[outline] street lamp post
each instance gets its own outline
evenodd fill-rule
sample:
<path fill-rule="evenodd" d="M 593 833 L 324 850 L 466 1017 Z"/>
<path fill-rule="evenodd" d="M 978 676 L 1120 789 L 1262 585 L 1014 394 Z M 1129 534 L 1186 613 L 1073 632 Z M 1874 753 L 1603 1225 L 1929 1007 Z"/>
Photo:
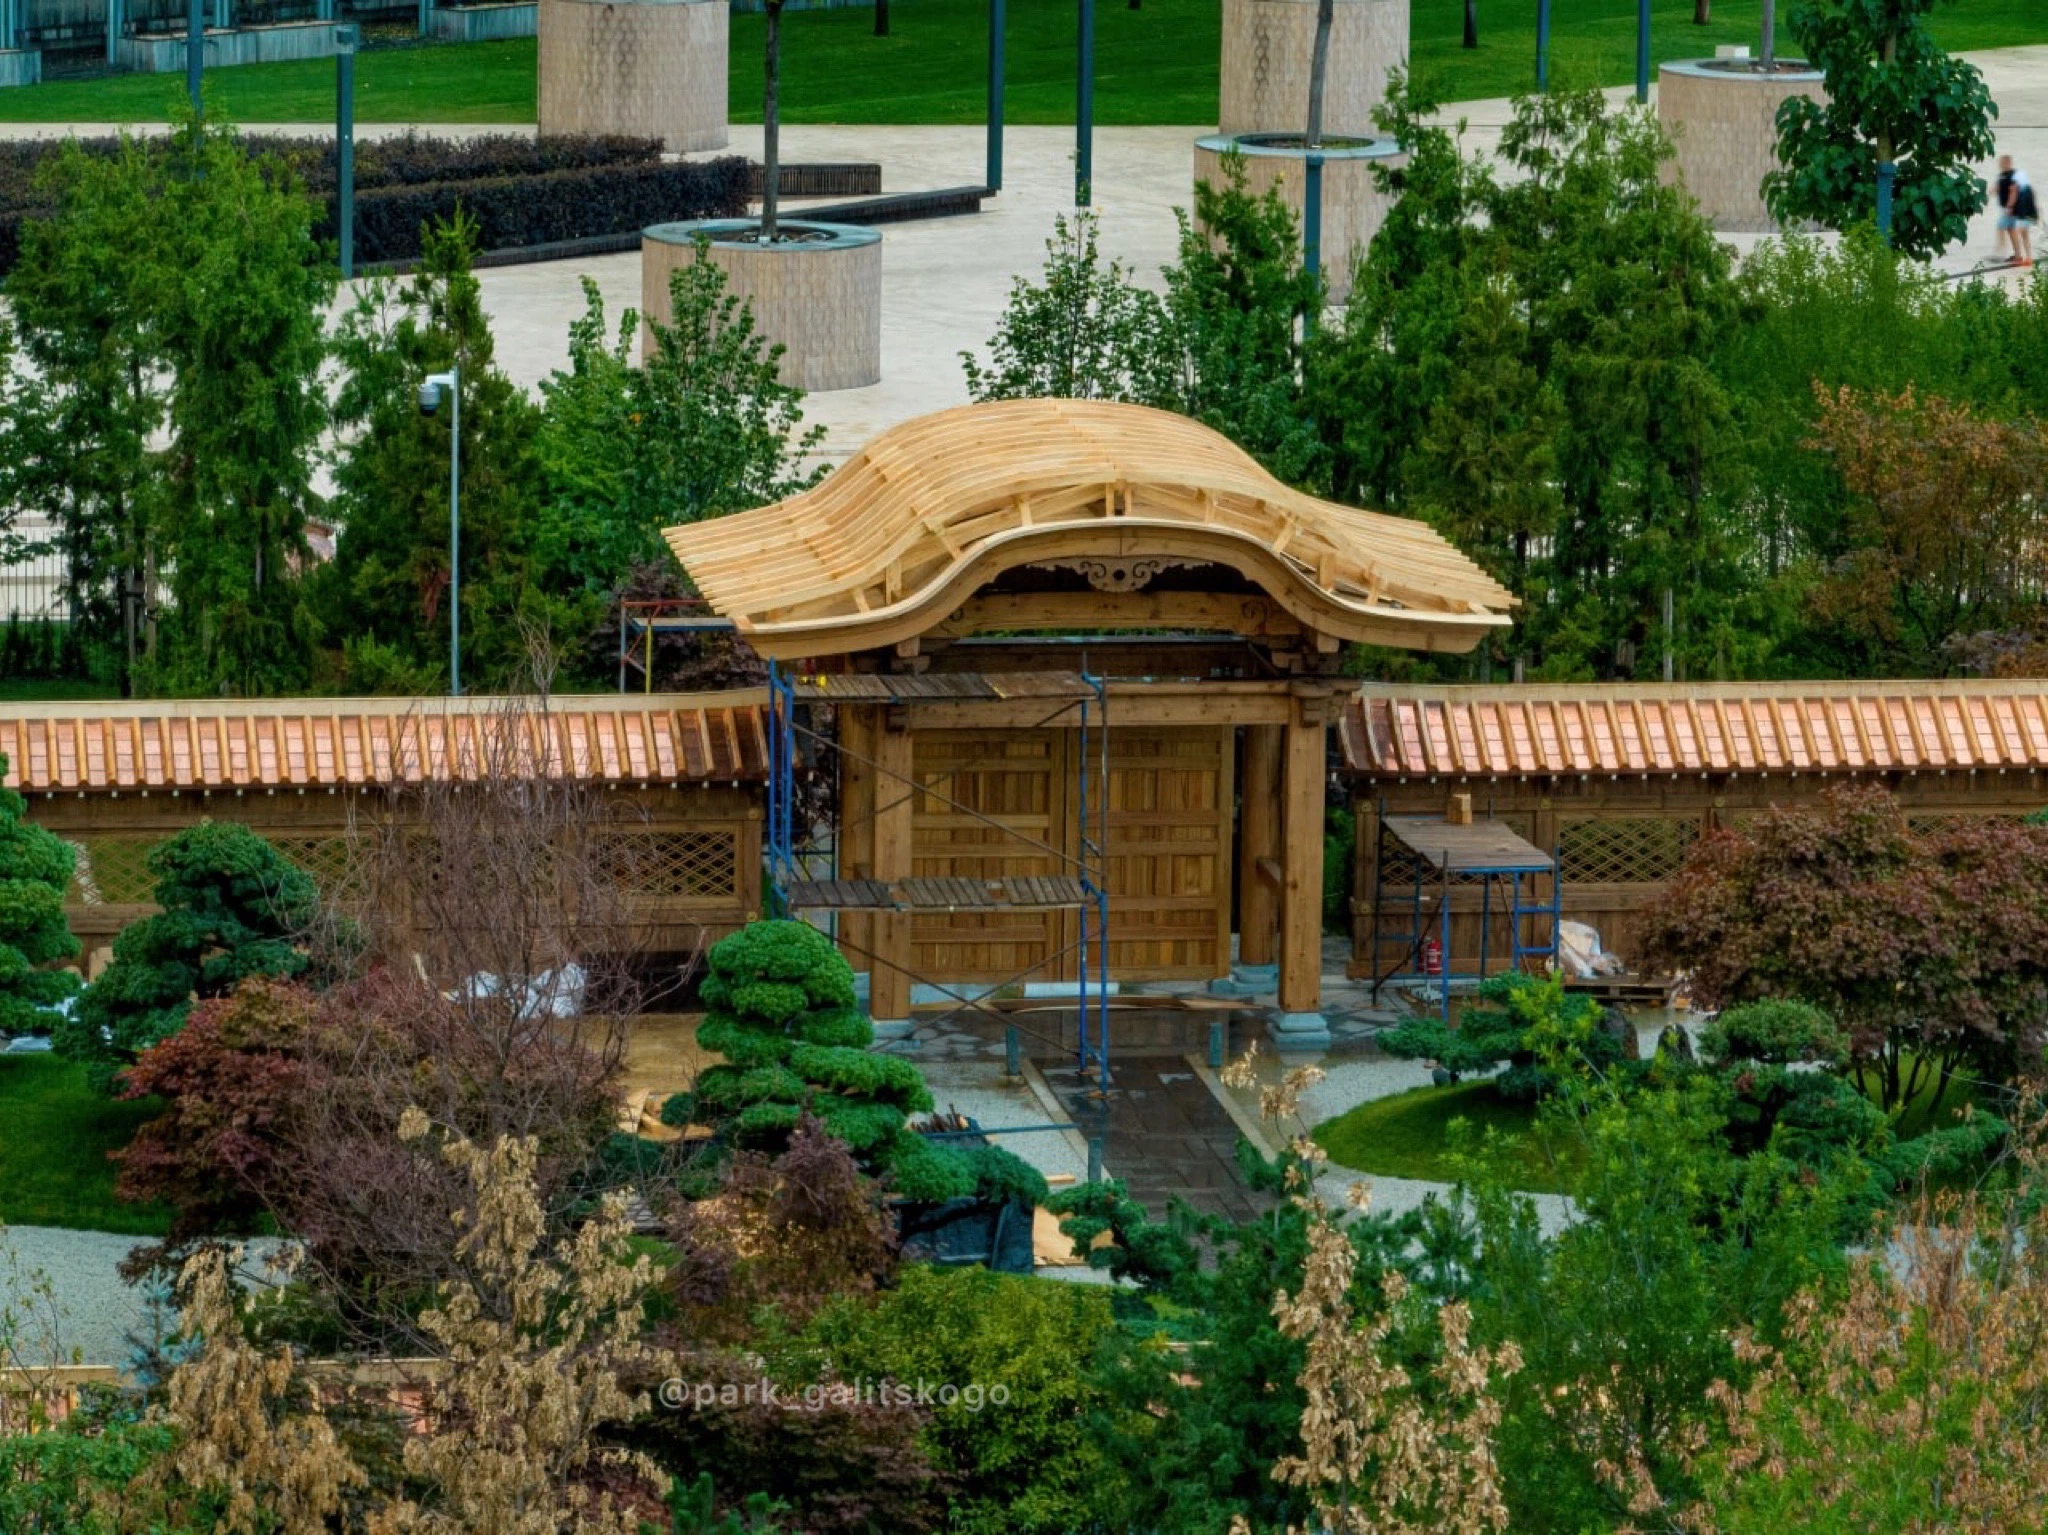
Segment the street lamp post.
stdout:
<path fill-rule="evenodd" d="M 448 371 L 428 376 L 420 386 L 418 399 L 420 412 L 427 417 L 437 414 L 444 390 L 450 399 L 450 474 L 449 487 L 450 533 L 449 551 L 450 557 L 450 695 L 461 696 L 460 665 L 459 561 L 460 407 L 459 368 L 451 366 Z"/>

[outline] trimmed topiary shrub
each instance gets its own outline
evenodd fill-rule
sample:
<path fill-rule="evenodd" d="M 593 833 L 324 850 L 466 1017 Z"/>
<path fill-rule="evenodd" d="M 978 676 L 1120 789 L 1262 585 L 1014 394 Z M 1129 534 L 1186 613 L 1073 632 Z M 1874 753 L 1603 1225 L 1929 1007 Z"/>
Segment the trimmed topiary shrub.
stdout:
<path fill-rule="evenodd" d="M 930 1203 L 972 1195 L 997 1201 L 1015 1197 L 1039 1203 L 1047 1196 L 1044 1181 L 1028 1164 L 998 1147 L 951 1148 L 922 1138 L 905 1127 L 909 1115 L 930 1111 L 933 1098 L 916 1068 L 900 1058 L 872 1053 L 873 1027 L 856 1005 L 852 971 L 829 938 L 805 922 L 762 920 L 726 938 L 711 950 L 701 996 L 708 1013 L 698 1041 L 726 1059 L 700 1076 L 689 1109 L 696 1122 L 709 1125 L 743 1148 L 780 1152 L 805 1111 L 848 1146 L 865 1171 L 887 1178 L 898 1196 Z"/>
<path fill-rule="evenodd" d="M 116 939 L 111 963 L 85 990 L 72 1014 L 52 1032 L 57 1051 L 86 1064 L 89 1078 L 103 1090 L 146 1049 L 180 1030 L 195 1001 L 227 995 L 249 976 L 289 979 L 305 971 L 309 962 L 299 943 L 319 913 L 319 893 L 312 879 L 261 837 L 242 825 L 206 821 L 178 833 L 150 851 L 147 865 L 156 878 L 154 897 L 162 911 L 129 924 Z"/>

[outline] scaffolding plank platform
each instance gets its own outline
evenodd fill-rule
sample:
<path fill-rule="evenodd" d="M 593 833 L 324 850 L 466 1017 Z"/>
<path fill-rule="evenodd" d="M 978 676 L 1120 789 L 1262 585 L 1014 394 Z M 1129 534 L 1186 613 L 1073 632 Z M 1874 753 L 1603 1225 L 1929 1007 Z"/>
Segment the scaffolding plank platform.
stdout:
<path fill-rule="evenodd" d="M 987 879 L 954 876 L 908 878 L 899 882 L 898 890 L 904 904 L 914 910 L 938 911 L 962 909 L 994 909 L 998 903 L 996 894 Z"/>
<path fill-rule="evenodd" d="M 793 909 L 844 909 L 895 910 L 896 903 L 886 883 L 870 879 L 845 880 L 804 880 L 791 882 L 786 893 L 787 904 Z"/>
<path fill-rule="evenodd" d="M 1439 817 L 1387 816 L 1384 823 L 1389 834 L 1430 864 L 1433 873 L 1549 873 L 1554 869 L 1553 859 L 1501 822 L 1479 818 L 1468 824 L 1451 823 Z"/>
<path fill-rule="evenodd" d="M 1089 902 L 1088 894 L 1080 879 L 1069 876 L 1023 876 L 1006 878 L 1001 881 L 1006 904 L 1013 908 L 1026 909 L 1044 909 L 1083 906 Z"/>
<path fill-rule="evenodd" d="M 1096 689 L 1078 672 L 1050 672 L 1005 674 L 955 673 L 898 674 L 892 673 L 820 674 L 795 680 L 794 696 L 805 701 L 894 703 L 945 702 L 979 699 L 1093 699 Z"/>

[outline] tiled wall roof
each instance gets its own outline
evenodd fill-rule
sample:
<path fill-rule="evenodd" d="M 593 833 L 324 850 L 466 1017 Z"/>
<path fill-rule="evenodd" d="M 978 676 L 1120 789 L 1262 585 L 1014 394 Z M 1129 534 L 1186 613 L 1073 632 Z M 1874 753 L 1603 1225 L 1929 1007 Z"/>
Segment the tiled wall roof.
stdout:
<path fill-rule="evenodd" d="M 767 759 L 762 692 L 753 690 L 718 694 L 561 697 L 525 708 L 501 698 L 427 699 L 182 700 L 0 706 L 0 753 L 10 761 L 5 784 L 22 792 L 314 788 L 365 788 L 430 778 L 479 779 L 511 760 L 527 771 L 612 783 L 726 782 L 765 779 Z"/>
<path fill-rule="evenodd" d="M 1355 774 L 1379 778 L 1919 772 L 1959 769 L 2048 769 L 2048 680 L 2015 682 L 1942 681 L 1684 685 L 1367 687 L 1348 703 L 1339 725 L 1345 764 Z"/>

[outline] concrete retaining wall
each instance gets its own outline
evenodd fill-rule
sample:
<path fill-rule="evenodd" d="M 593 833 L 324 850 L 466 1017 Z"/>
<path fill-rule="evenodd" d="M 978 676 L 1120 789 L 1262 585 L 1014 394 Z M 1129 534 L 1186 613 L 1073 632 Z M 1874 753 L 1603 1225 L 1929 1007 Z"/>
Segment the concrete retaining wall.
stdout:
<path fill-rule="evenodd" d="M 1226 134 L 1253 132 L 1305 133 L 1316 14 L 1316 0 L 1223 0 L 1220 90 L 1220 131 Z M 1409 0 L 1335 0 L 1325 90 L 1324 133 L 1368 138 L 1374 131 L 1370 113 L 1384 96 L 1389 71 L 1408 63 Z"/>
<path fill-rule="evenodd" d="M 538 124 L 542 134 L 611 133 L 660 137 L 672 153 L 719 149 L 727 144 L 727 61 L 730 12 L 725 0 L 539 0 Z"/>
<path fill-rule="evenodd" d="M 754 220 L 714 220 L 656 226 L 643 233 L 643 314 L 665 322 L 670 318 L 670 274 L 697 257 L 694 236 L 699 229 L 714 238 L 705 255 L 724 272 L 730 292 L 751 304 L 757 329 L 768 342 L 782 344 L 781 380 L 809 392 L 863 387 L 881 378 L 881 235 L 870 229 L 784 220 L 785 228 L 829 230 L 836 236 L 828 243 L 764 246 L 715 243 L 719 232 L 755 228 Z M 643 348 L 652 341 L 643 326 Z"/>
<path fill-rule="evenodd" d="M 259 27 L 207 31 L 204 40 L 204 66 L 209 69 L 247 64 L 280 62 L 333 56 L 336 52 L 336 22 L 306 21 Z M 116 46 L 116 67 L 135 72 L 182 72 L 186 66 L 187 41 L 183 35 L 124 37 Z"/>
<path fill-rule="evenodd" d="M 509 0 L 509 3 L 435 7 L 431 19 L 431 33 L 438 40 L 468 42 L 537 36 L 537 0 Z"/>
<path fill-rule="evenodd" d="M 1820 73 L 1811 71 L 1765 75 L 1713 67 L 1716 61 L 1666 63 L 1659 70 L 1657 116 L 1675 143 L 1675 159 L 1666 165 L 1665 176 L 1682 180 L 1716 229 L 1731 232 L 1767 232 L 1779 227 L 1768 212 L 1760 188 L 1763 177 L 1776 167 L 1776 113 L 1780 104 L 1796 95 L 1824 99 Z"/>

